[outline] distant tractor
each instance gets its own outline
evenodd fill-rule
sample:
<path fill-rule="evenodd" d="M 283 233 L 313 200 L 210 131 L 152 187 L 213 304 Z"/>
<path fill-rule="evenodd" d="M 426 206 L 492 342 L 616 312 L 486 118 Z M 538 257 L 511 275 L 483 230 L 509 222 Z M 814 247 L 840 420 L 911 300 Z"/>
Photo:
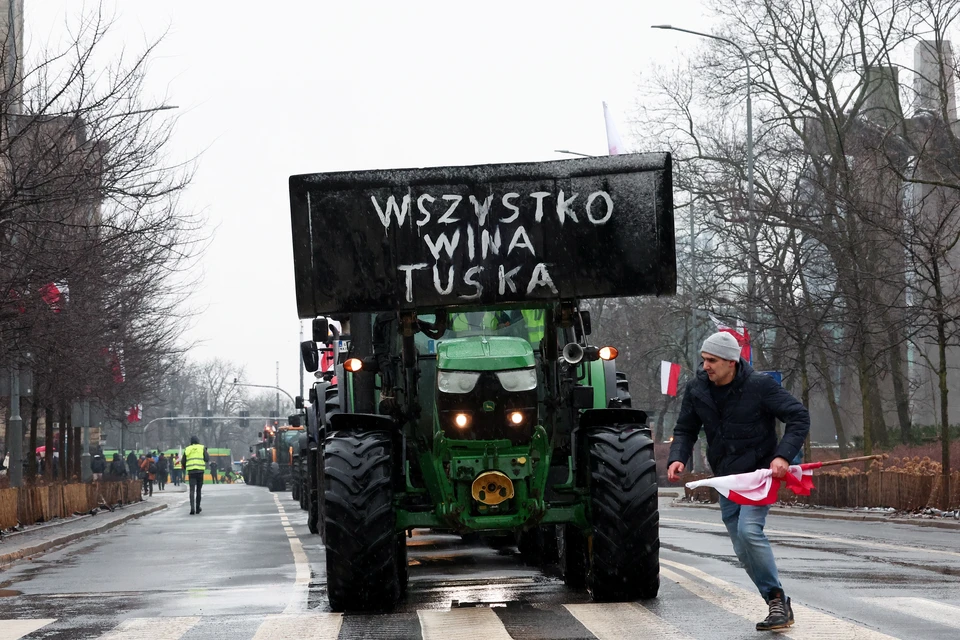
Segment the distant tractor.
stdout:
<path fill-rule="evenodd" d="M 311 391 L 307 417 L 305 498 L 310 528 L 324 537 L 329 604 L 334 611 L 393 609 L 406 589 L 407 571 L 405 534 L 416 527 L 515 542 L 524 560 L 534 565 L 558 561 L 567 585 L 587 588 L 596 601 L 626 601 L 657 596 L 659 585 L 657 486 L 653 444 L 644 412 L 631 408 L 626 378 L 616 371 L 617 348 L 590 344 L 591 318 L 581 299 L 673 294 L 676 280 L 670 155 L 642 154 L 544 163 L 299 175 L 290 178 L 295 277 L 299 317 L 313 319 L 313 339 L 300 345 L 307 370 L 317 370 L 322 354 L 336 358 L 335 370 L 323 373 Z"/>

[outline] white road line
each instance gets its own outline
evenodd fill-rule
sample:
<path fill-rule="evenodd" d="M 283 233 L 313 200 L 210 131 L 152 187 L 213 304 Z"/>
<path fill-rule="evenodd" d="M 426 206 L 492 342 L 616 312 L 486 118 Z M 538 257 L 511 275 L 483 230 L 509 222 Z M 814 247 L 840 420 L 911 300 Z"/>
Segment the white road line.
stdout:
<path fill-rule="evenodd" d="M 0 640 L 16 640 L 56 621 L 56 619 L 40 619 L 12 620 L 0 619 Z"/>
<path fill-rule="evenodd" d="M 875 605 L 882 609 L 893 610 L 908 615 L 953 628 L 960 629 L 960 606 L 938 602 L 923 598 L 909 597 L 862 597 L 861 601 Z"/>
<path fill-rule="evenodd" d="M 418 610 L 418 616 L 421 624 L 422 640 L 512 640 L 512 637 L 494 611 L 486 607 L 469 608 L 446 610 Z"/>
<path fill-rule="evenodd" d="M 905 551 L 911 551 L 956 557 L 960 557 L 960 552 L 938 549 L 906 546 L 901 544 L 893 544 L 846 538 L 831 537 L 792 531 L 772 529 L 765 526 L 765 532 L 773 534 L 796 537 L 855 546 L 890 550 L 901 554 Z M 661 518 L 660 522 L 674 523 L 697 524 L 726 529 L 722 523 L 680 519 L 676 518 Z"/>
<path fill-rule="evenodd" d="M 684 588 L 705 601 L 754 623 L 765 618 L 767 614 L 767 607 L 756 591 L 749 591 L 710 575 L 693 567 L 661 559 L 661 565 L 668 565 L 688 573 L 726 593 L 719 593 L 714 589 L 709 588 L 697 581 L 661 567 L 661 576 L 673 580 Z M 792 606 L 797 621 L 796 625 L 782 632 L 778 632 L 781 636 L 799 640 L 896 640 L 895 637 L 846 621 L 842 619 L 801 605 L 794 602 Z"/>
<path fill-rule="evenodd" d="M 291 548 L 295 565 L 295 574 L 294 591 L 288 606 L 284 609 L 284 614 L 296 613 L 306 608 L 307 594 L 310 578 L 310 570 L 309 561 L 303 549 L 302 543 L 291 527 L 284 525 L 284 530 Z M 287 525 L 290 523 L 282 521 L 286 518 L 284 510 L 276 493 L 272 496 L 280 513 L 282 524 Z"/>
<path fill-rule="evenodd" d="M 163 618 L 133 618 L 125 620 L 109 632 L 101 636 L 99 640 L 178 640 L 195 625 L 199 622 L 200 617 L 167 617 Z"/>
<path fill-rule="evenodd" d="M 253 640 L 337 640 L 342 623 L 342 613 L 317 613 L 298 615 L 268 615 L 260 626 Z"/>
<path fill-rule="evenodd" d="M 600 640 L 621 640 L 625 638 L 637 637 L 637 633 L 642 633 L 643 637 L 660 638 L 667 640 L 697 640 L 692 636 L 688 635 L 639 604 L 625 603 L 612 603 L 608 604 L 568 604 L 562 605 L 595 636 Z"/>

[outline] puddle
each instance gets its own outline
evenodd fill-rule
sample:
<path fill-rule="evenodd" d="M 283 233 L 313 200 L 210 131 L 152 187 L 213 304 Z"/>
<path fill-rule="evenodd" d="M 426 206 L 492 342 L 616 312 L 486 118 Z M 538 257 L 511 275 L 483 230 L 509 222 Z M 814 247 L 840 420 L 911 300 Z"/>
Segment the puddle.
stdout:
<path fill-rule="evenodd" d="M 22 595 L 22 592 L 16 590 L 8 589 L 0 589 L 0 597 L 10 597 Z"/>

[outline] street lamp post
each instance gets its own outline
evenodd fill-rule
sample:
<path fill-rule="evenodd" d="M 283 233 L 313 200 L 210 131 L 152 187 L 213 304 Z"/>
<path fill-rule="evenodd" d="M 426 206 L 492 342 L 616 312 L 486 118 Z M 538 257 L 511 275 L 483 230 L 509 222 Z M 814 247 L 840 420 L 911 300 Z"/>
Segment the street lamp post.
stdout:
<path fill-rule="evenodd" d="M 261 385 L 244 383 L 240 383 L 236 377 L 233 382 L 234 387 L 235 386 L 252 387 L 257 388 L 272 389 L 284 394 L 290 399 L 292 403 L 296 406 L 296 399 L 287 392 L 278 386 L 270 385 Z M 277 412 L 279 417 L 279 404 Z"/>
<path fill-rule="evenodd" d="M 746 97 L 747 153 L 747 210 L 749 230 L 749 238 L 750 262 L 747 275 L 747 287 L 750 300 L 748 308 L 752 309 L 756 286 L 757 248 L 757 233 L 755 221 L 754 184 L 754 161 L 752 115 L 752 102 L 751 95 L 752 83 L 751 68 L 749 58 L 743 48 L 735 42 L 724 37 L 668 25 L 650 25 L 653 29 L 671 30 L 690 34 L 723 42 L 733 46 L 740 54 L 745 64 L 747 76 Z M 693 230 L 691 222 L 691 234 Z"/>

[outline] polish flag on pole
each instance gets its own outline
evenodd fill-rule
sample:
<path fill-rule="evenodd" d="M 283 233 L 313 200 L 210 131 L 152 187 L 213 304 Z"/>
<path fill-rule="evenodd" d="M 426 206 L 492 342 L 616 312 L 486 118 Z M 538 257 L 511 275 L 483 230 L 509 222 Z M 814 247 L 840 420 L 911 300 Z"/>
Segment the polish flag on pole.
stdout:
<path fill-rule="evenodd" d="M 675 397 L 678 391 L 678 384 L 680 373 L 680 365 L 666 361 L 661 361 L 661 392 L 663 394 Z"/>
<path fill-rule="evenodd" d="M 782 483 L 797 495 L 809 495 L 814 487 L 812 479 L 813 470 L 822 467 L 822 461 L 790 466 L 788 472 L 782 480 L 773 479 L 771 469 L 762 469 L 749 473 L 722 476 L 686 483 L 686 488 L 712 487 L 725 497 L 738 504 L 745 505 L 770 505 L 777 502 L 779 491 Z"/>
<path fill-rule="evenodd" d="M 608 155 L 617 155 L 626 153 L 626 150 L 621 140 L 610 112 L 607 103 L 603 102 L 603 109 L 608 145 Z"/>
<path fill-rule="evenodd" d="M 140 422 L 142 419 L 142 404 L 138 404 L 131 407 L 127 412 L 127 421 L 131 423 L 136 422 Z"/>
<path fill-rule="evenodd" d="M 729 333 L 736 339 L 741 348 L 741 357 L 749 363 L 752 363 L 752 359 L 751 338 L 745 326 L 741 325 L 739 331 L 727 325 L 721 321 L 712 314 L 710 314 L 710 318 L 714 323 L 718 332 L 725 332 Z"/>

